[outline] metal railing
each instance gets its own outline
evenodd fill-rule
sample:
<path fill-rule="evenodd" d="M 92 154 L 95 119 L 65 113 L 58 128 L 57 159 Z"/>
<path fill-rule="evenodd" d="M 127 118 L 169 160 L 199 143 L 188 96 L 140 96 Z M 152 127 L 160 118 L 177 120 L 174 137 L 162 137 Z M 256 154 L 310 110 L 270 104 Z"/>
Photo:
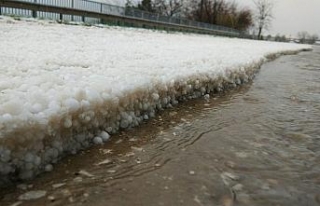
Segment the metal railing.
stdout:
<path fill-rule="evenodd" d="M 112 5 L 107 4 L 88 0 L 18 0 L 18 2 L 26 2 L 31 3 L 37 5 L 45 5 L 79 10 L 84 11 L 88 11 L 103 14 L 122 17 L 138 19 L 147 21 L 152 22 L 158 22 L 167 24 L 199 28 L 207 30 L 211 30 L 227 34 L 225 35 L 239 36 L 240 32 L 237 30 L 230 28 L 216 25 L 193 21 L 187 19 L 164 16 L 156 13 L 152 13 L 140 10 L 133 8 L 129 8 Z M 42 18 L 58 20 L 61 19 L 61 14 L 39 11 L 32 11 L 24 9 L 9 8 L 5 7 L 0 8 L 0 15 L 11 15 Z M 72 21 L 84 21 L 90 23 L 101 23 L 101 19 L 88 17 L 84 18 L 80 16 L 67 15 L 63 15 L 63 20 Z"/>

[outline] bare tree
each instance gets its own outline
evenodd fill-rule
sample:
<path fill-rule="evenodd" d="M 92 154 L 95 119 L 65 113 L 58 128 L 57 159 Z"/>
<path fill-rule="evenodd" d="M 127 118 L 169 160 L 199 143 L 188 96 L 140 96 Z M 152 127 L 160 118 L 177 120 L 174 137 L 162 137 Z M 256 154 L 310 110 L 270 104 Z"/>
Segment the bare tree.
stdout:
<path fill-rule="evenodd" d="M 298 34 L 297 35 L 300 42 L 301 43 L 306 43 L 308 38 L 309 38 L 309 33 L 305 31 L 301 31 L 303 32 L 298 32 Z"/>
<path fill-rule="evenodd" d="M 232 3 L 230 3 L 229 6 L 225 12 L 220 20 L 221 22 L 222 20 L 222 25 L 223 25 L 242 31 L 246 31 L 250 28 L 249 27 L 253 25 L 252 12 L 250 9 L 246 8 L 239 9 L 239 6 L 234 2 Z"/>
<path fill-rule="evenodd" d="M 320 37 L 316 34 L 311 35 L 311 39 L 310 37 L 311 40 L 312 45 L 313 44 L 317 43 L 316 42 L 319 38 Z"/>
<path fill-rule="evenodd" d="M 243 31 L 247 31 L 253 24 L 252 14 L 251 10 L 247 9 L 242 9 L 242 10 L 238 12 L 237 19 L 237 25 L 233 28 Z"/>
<path fill-rule="evenodd" d="M 205 0 L 201 0 L 200 3 L 200 16 L 199 20 L 202 21 L 203 21 L 203 12 L 204 8 Z"/>
<path fill-rule="evenodd" d="M 318 39 L 319 38 L 317 34 L 311 35 L 307 32 L 305 31 L 301 31 L 303 32 L 298 32 L 298 34 L 297 35 L 300 43 L 315 44 Z"/>
<path fill-rule="evenodd" d="M 229 12 L 229 3 L 226 2 L 226 0 L 193 0 L 192 3 L 193 3 L 192 7 L 193 7 L 187 16 L 194 20 L 202 22 L 214 24 L 218 24 L 218 21 Z"/>
<path fill-rule="evenodd" d="M 153 4 L 152 0 L 143 0 L 138 4 L 137 8 L 141 10 L 151 12 L 155 12 L 154 4 Z"/>
<path fill-rule="evenodd" d="M 203 22 L 205 22 L 204 8 L 205 2 L 208 0 L 190 0 L 189 4 L 186 8 L 185 6 L 184 15 L 185 16 L 192 20 Z"/>
<path fill-rule="evenodd" d="M 268 29 L 271 25 L 271 24 L 273 17 L 272 11 L 274 6 L 272 2 L 268 0 L 254 0 L 255 5 L 257 10 L 256 17 L 256 22 L 258 30 L 258 36 L 257 34 L 258 39 L 262 39 L 262 34 L 263 30 Z"/>
<path fill-rule="evenodd" d="M 156 11 L 166 16 L 172 17 L 175 16 L 181 12 L 183 5 L 183 0 L 154 0 L 154 3 Z"/>
<path fill-rule="evenodd" d="M 186 10 L 185 14 L 189 19 L 202 22 L 229 27 L 243 31 L 246 31 L 252 24 L 252 14 L 251 10 L 247 9 L 239 9 L 239 6 L 235 2 L 231 2 L 227 0 L 192 0 L 191 3 L 190 10 Z"/>

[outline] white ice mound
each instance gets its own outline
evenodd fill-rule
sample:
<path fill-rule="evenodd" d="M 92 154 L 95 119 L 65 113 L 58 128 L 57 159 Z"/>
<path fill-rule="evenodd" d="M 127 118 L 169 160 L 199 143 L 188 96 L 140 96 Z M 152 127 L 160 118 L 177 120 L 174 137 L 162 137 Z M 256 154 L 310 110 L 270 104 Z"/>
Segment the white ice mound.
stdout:
<path fill-rule="evenodd" d="M 146 30 L 112 27 L 101 28 L 63 25 L 41 21 L 15 21 L 9 18 L 0 17 L 0 178 L 0 182 L 8 178 L 28 179 L 43 170 L 52 171 L 52 165 L 65 153 L 73 153 L 94 143 L 101 144 L 109 139 L 111 134 L 123 129 L 138 125 L 142 121 L 153 117 L 157 110 L 172 106 L 182 100 L 200 97 L 214 91 L 218 92 L 226 88 L 234 87 L 253 78 L 256 69 L 264 61 L 266 56 L 273 54 L 311 48 L 304 45 L 235 39 L 201 35 L 175 33 L 171 34 Z"/>

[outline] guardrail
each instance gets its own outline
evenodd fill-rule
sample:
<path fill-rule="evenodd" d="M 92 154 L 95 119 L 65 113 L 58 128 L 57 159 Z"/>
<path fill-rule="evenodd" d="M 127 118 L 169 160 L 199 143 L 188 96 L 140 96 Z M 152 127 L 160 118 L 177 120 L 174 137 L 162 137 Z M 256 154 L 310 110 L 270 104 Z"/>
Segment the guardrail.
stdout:
<path fill-rule="evenodd" d="M 145 26 L 156 27 L 161 26 L 165 29 L 167 28 L 172 29 L 177 28 L 177 30 L 184 30 L 197 31 L 205 33 L 212 33 L 220 35 L 233 36 L 239 36 L 240 32 L 234 29 L 216 25 L 193 21 L 186 19 L 163 16 L 156 13 L 147 12 L 132 8 L 128 8 L 87 0 L 0 0 L 0 15 L 12 15 L 30 17 L 70 21 L 83 21 L 89 23 L 104 23 L 110 21 L 134 23 L 139 26 Z"/>

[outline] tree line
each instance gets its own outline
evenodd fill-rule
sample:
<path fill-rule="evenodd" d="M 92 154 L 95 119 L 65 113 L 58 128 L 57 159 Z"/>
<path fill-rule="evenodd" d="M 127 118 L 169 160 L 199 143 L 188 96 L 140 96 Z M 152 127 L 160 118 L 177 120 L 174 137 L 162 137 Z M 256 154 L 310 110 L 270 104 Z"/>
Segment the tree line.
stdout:
<path fill-rule="evenodd" d="M 253 14 L 251 10 L 247 8 L 241 8 L 234 2 L 230 2 L 226 0 L 142 0 L 139 4 L 135 6 L 128 0 L 127 1 L 126 7 L 136 8 L 145 11 L 151 12 L 155 12 L 165 16 L 172 17 L 178 17 L 201 22 L 223 26 L 236 29 L 244 32 L 248 30 L 253 24 Z"/>
<path fill-rule="evenodd" d="M 312 35 L 305 31 L 301 31 L 303 32 L 299 32 L 297 35 L 300 43 L 307 44 L 315 44 L 316 42 L 319 38 L 320 37 L 316 34 L 314 34 Z"/>
<path fill-rule="evenodd" d="M 136 0 L 127 0 L 126 7 L 129 8 L 133 8 L 149 12 L 157 13 L 169 17 L 174 17 L 185 18 L 190 20 L 223 26 L 238 30 L 245 34 L 249 34 L 249 31 L 253 32 L 250 38 L 262 40 L 266 40 L 284 42 L 289 42 L 291 38 L 286 38 L 286 36 L 278 34 L 273 37 L 270 35 L 266 36 L 262 35 L 265 30 L 269 29 L 273 20 L 273 7 L 274 5 L 272 0 L 252 0 L 255 6 L 254 10 L 244 7 L 239 6 L 235 1 L 229 0 L 138 0 L 139 4 L 134 4 L 130 1 L 138 1 Z M 296 35 L 300 43 L 306 43 L 313 44 L 320 38 L 316 35 L 311 35 L 306 32 L 300 32 Z"/>

